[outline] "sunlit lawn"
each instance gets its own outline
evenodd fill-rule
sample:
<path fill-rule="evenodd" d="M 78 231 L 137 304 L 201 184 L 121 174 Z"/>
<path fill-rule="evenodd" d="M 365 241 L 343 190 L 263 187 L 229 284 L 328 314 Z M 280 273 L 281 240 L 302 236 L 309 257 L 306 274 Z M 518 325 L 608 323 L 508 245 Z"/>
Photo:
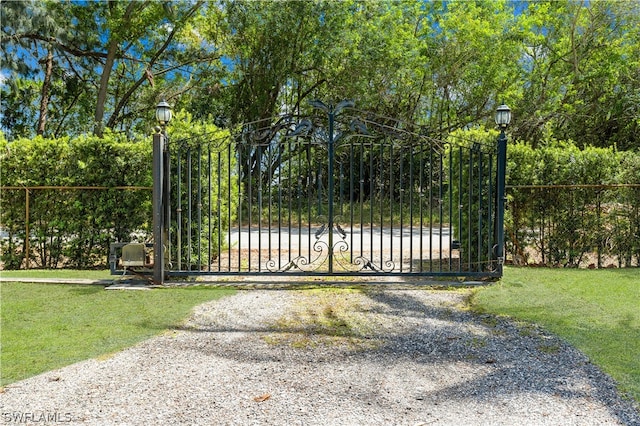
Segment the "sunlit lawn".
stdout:
<path fill-rule="evenodd" d="M 636 400 L 640 402 L 640 269 L 591 270 L 529 268 L 506 268 L 502 282 L 478 290 L 472 300 L 474 308 L 484 312 L 508 316 L 518 320 L 536 323 L 566 340 L 585 354 L 618 382 L 622 390 L 630 393 Z"/>
<path fill-rule="evenodd" d="M 150 291 L 130 291 L 104 290 L 104 286 L 92 285 L 66 285 L 4 282 L 0 284 L 1 305 L 1 386 L 6 384 L 79 361 L 118 351 L 183 322 L 193 307 L 201 303 L 228 295 L 234 291 L 199 287 L 186 289 L 158 289 Z"/>
<path fill-rule="evenodd" d="M 62 269 L 58 270 L 42 269 L 32 269 L 28 270 L 14 270 L 0 271 L 0 277 L 21 278 L 57 278 L 88 279 L 98 280 L 105 279 L 112 279 L 115 277 L 111 275 L 109 270 L 80 270 Z"/>

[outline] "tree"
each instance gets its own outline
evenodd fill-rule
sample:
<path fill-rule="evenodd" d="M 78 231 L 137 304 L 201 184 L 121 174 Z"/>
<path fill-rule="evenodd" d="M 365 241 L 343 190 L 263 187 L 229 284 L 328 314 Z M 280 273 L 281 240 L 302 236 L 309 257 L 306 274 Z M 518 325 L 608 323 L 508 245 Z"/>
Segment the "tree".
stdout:
<path fill-rule="evenodd" d="M 227 126 L 310 111 L 307 101 L 316 98 L 335 103 L 346 98 L 355 99 L 357 108 L 417 125 L 423 131 L 442 139 L 453 130 L 491 122 L 496 105 L 504 101 L 512 107 L 515 119 L 510 132 L 535 146 L 552 137 L 574 140 L 581 145 L 615 145 L 621 148 L 639 147 L 640 39 L 640 5 L 636 2 L 536 1 L 520 4 L 505 0 L 464 2 L 366 1 L 317 1 L 257 2 L 249 0 L 208 2 L 202 0 L 71 2 L 25 0 L 1 3 L 3 74 L 11 74 L 10 81 L 2 86 L 3 111 L 31 85 L 40 95 L 26 98 L 29 103 L 2 115 L 2 123 L 10 138 L 22 135 L 100 132 L 106 127 L 128 132 L 144 129 L 144 119 L 151 119 L 153 107 L 162 96 L 201 119 L 214 119 Z M 31 80 L 33 85 L 18 83 L 18 79 Z"/>
<path fill-rule="evenodd" d="M 2 38 L 14 41 L 13 45 L 3 43 L 2 52 L 5 67 L 17 74 L 32 75 L 38 71 L 38 67 L 42 65 L 44 76 L 40 94 L 38 118 L 35 131 L 39 136 L 45 132 L 47 121 L 47 113 L 50 96 L 54 65 L 53 45 L 46 40 L 58 37 L 64 37 L 58 24 L 61 20 L 60 14 L 56 13 L 56 9 L 51 7 L 51 2 L 38 2 L 27 1 L 23 2 L 4 2 L 0 5 L 2 18 Z M 39 33 L 43 42 L 33 47 L 33 39 L 27 35 Z M 24 54 L 29 50 L 31 55 Z"/>
<path fill-rule="evenodd" d="M 519 18 L 522 45 L 520 86 L 522 93 L 515 107 L 520 118 L 512 130 L 517 138 L 529 141 L 535 146 L 552 135 L 559 139 L 573 139 L 582 146 L 606 146 L 615 144 L 622 148 L 638 146 L 637 130 L 638 126 L 638 58 L 632 52 L 638 52 L 638 5 L 631 2 L 602 1 L 596 2 L 563 2 L 542 1 L 530 3 L 528 8 Z"/>
<path fill-rule="evenodd" d="M 2 53 L 8 64 L 16 63 L 10 69 L 14 77 L 21 75 L 39 81 L 42 77 L 41 117 L 57 118 L 56 131 L 84 132 L 89 124 L 96 134 L 101 134 L 105 126 L 115 128 L 121 125 L 121 130 L 131 130 L 145 113 L 153 109 L 162 90 L 168 98 L 194 87 L 188 76 L 192 64 L 212 60 L 212 52 L 188 41 L 189 23 L 205 2 L 116 2 L 63 3 L 50 1 L 42 3 L 24 2 L 2 2 L 3 21 L 2 34 L 7 46 Z M 28 67 L 32 57 L 43 59 L 45 72 L 38 73 Z M 46 25 L 40 25 L 35 19 L 30 23 L 20 17 L 24 16 L 47 16 Z M 55 112 L 49 109 L 52 96 L 57 96 Z M 37 129 L 42 130 L 43 119 Z"/>

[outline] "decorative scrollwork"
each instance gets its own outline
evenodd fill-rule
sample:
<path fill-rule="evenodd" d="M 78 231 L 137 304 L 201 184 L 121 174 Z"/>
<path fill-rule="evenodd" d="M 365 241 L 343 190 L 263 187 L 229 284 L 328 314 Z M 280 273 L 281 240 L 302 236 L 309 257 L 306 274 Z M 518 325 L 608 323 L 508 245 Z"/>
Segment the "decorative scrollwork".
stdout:
<path fill-rule="evenodd" d="M 274 259 L 269 259 L 266 263 L 267 269 L 271 272 L 285 272 L 295 268 L 303 272 L 311 272 L 316 271 L 324 264 L 325 264 L 329 256 L 329 245 L 324 241 L 318 240 L 313 243 L 313 251 L 319 254 L 312 259 L 311 252 L 308 257 L 302 256 L 298 256 L 290 261 L 283 268 L 277 268 L 277 261 Z"/>

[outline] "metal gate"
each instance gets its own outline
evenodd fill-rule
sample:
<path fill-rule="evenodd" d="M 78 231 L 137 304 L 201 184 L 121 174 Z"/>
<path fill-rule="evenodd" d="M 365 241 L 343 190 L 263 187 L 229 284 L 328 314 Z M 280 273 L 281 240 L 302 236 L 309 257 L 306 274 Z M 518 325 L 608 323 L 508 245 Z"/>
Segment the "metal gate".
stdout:
<path fill-rule="evenodd" d="M 285 116 L 244 125 L 236 131 L 226 131 L 163 144 L 164 138 L 159 134 L 157 161 L 165 168 L 156 190 L 161 200 L 156 205 L 156 237 L 162 241 L 155 260 L 158 280 L 165 276 L 286 274 L 291 275 L 376 275 L 495 278 L 502 274 L 502 199 L 499 195 L 500 170 L 496 147 L 467 141 L 435 140 L 408 125 L 355 110 L 352 102 L 344 101 L 334 106 L 314 100 L 313 105 L 318 114 L 306 117 Z"/>

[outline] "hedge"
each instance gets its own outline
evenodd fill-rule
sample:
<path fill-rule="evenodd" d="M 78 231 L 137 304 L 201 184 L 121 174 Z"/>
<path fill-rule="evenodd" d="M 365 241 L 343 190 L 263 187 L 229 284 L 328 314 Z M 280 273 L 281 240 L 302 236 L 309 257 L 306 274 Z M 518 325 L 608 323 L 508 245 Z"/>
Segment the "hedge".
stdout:
<path fill-rule="evenodd" d="M 32 139 L 19 139 L 9 143 L 4 138 L 0 138 L 0 163 L 3 187 L 51 187 L 51 189 L 38 189 L 29 191 L 30 260 L 38 267 L 52 268 L 64 266 L 83 268 L 104 264 L 110 241 L 129 240 L 134 232 L 141 233 L 140 238 L 145 238 L 149 230 L 151 195 L 149 190 L 125 191 L 114 189 L 121 186 L 151 186 L 151 144 L 144 141 L 128 141 L 113 133 L 107 133 L 104 137 L 82 136 L 75 138 L 46 139 L 39 137 Z M 5 269 L 17 269 L 23 264 L 26 247 L 25 190 L 3 189 L 1 204 L 0 224 L 9 237 L 3 239 L 1 259 Z M 64 189 L 71 187 L 107 187 L 107 190 L 75 189 Z"/>
<path fill-rule="evenodd" d="M 505 216 L 507 259 L 519 264 L 530 263 L 569 267 L 590 266 L 640 266 L 640 153 L 632 151 L 618 151 L 613 148 L 580 148 L 572 141 L 554 141 L 535 149 L 522 142 L 509 142 L 507 156 L 507 200 Z M 484 179 L 480 188 L 486 192 L 491 178 L 495 180 L 495 162 L 490 169 L 489 163 L 478 163 L 483 152 L 496 146 L 498 133 L 492 130 L 472 129 L 452 133 L 450 140 L 454 155 L 445 157 L 453 162 L 449 179 L 454 200 L 462 200 L 461 220 L 452 217 L 451 224 L 455 236 L 469 252 L 463 256 L 474 259 L 483 257 L 476 249 L 486 250 L 478 235 L 486 235 L 486 228 L 491 226 L 489 220 L 482 220 L 482 230 L 470 217 L 489 217 L 488 205 L 480 204 L 477 190 L 455 184 L 460 180 L 464 183 L 469 179 L 467 167 L 459 168 L 459 161 L 466 165 L 473 157 L 475 166 L 482 164 Z M 470 182 L 477 186 L 477 175 Z"/>
<path fill-rule="evenodd" d="M 106 267 L 110 242 L 151 241 L 152 233 L 152 145 L 150 136 L 127 140 L 123 135 L 106 132 L 102 138 L 94 136 L 80 136 L 72 138 L 47 139 L 39 137 L 8 142 L 0 132 L 0 162 L 2 193 L 0 199 L 0 227 L 5 235 L 0 244 L 0 260 L 3 269 L 18 269 L 25 266 L 26 234 L 27 225 L 25 218 L 27 187 L 47 187 L 29 191 L 29 265 L 44 268 L 71 267 L 77 268 Z M 175 139 L 188 140 L 195 135 L 215 133 L 218 140 L 224 137 L 223 132 L 210 125 L 195 122 L 186 114 L 178 114 L 169 130 Z M 228 209 L 236 207 L 223 204 L 219 207 L 224 210 L 223 217 L 228 217 Z M 107 189 L 69 189 L 78 187 L 104 187 Z M 120 187 L 136 187 L 136 190 L 125 190 Z M 208 239 L 212 236 L 199 236 Z"/>
<path fill-rule="evenodd" d="M 612 148 L 579 148 L 572 142 L 555 142 L 534 150 L 524 142 L 509 145 L 507 169 L 508 196 L 506 225 L 509 247 L 515 263 L 539 263 L 550 265 L 573 267 L 589 265 L 600 267 L 608 265 L 627 266 L 639 265 L 640 258 L 640 154 L 632 151 L 617 151 Z M 536 259 L 527 259 L 532 253 Z"/>

